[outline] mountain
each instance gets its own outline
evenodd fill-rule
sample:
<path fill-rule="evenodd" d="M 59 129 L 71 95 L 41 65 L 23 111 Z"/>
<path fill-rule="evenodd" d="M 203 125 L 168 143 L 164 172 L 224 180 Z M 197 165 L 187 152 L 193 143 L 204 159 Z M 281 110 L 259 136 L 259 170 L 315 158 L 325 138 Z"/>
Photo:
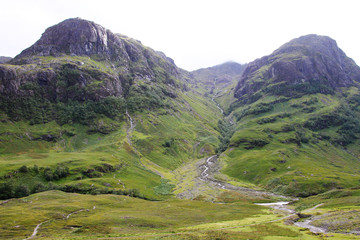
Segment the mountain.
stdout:
<path fill-rule="evenodd" d="M 183 88 L 188 77 L 186 72 L 176 67 L 172 60 L 161 53 L 144 46 L 138 41 L 119 34 L 115 34 L 99 25 L 89 21 L 77 18 L 66 20 L 52 27 L 48 28 L 37 42 L 14 58 L 9 64 L 0 66 L 0 76 L 1 80 L 0 89 L 2 96 L 1 102 L 5 103 L 0 107 L 12 118 L 36 119 L 39 112 L 39 108 L 43 108 L 44 98 L 48 109 L 52 109 L 51 112 L 45 111 L 41 117 L 54 120 L 60 118 L 58 109 L 61 104 L 71 101 L 76 104 L 86 101 L 97 102 L 111 101 L 115 104 L 123 104 L 125 98 L 129 98 L 127 102 L 128 110 L 133 111 L 142 108 L 155 108 L 162 103 L 154 94 L 155 93 L 163 98 L 175 96 L 174 88 Z M 68 120 L 79 121 L 73 118 Z M 9 104 L 14 107 L 8 108 Z M 27 105 L 32 102 L 31 106 Z"/>
<path fill-rule="evenodd" d="M 247 64 L 241 64 L 234 62 L 227 62 L 213 67 L 199 69 L 191 72 L 192 76 L 196 79 L 193 89 L 197 89 L 201 92 L 206 96 L 210 96 L 213 101 L 215 98 L 221 108 L 227 110 L 231 104 L 237 99 L 234 96 L 234 91 L 237 84 Z"/>
<path fill-rule="evenodd" d="M 0 64 L 9 62 L 12 58 L 10 57 L 0 56 Z"/>
<path fill-rule="evenodd" d="M 218 132 L 214 129 L 221 115 L 215 104 L 210 104 L 202 95 L 189 90 L 189 84 L 193 81 L 190 73 L 177 67 L 173 60 L 131 38 L 114 33 L 95 23 L 78 18 L 66 20 L 47 29 L 38 41 L 6 64 L 0 65 L 0 149 L 1 157 L 8 155 L 18 159 L 0 170 L 1 179 L 0 198 L 4 199 L 21 196 L 54 188 L 51 183 L 55 182 L 55 188 L 70 192 L 90 193 L 116 191 L 122 194 L 129 194 L 143 198 L 162 199 L 171 197 L 172 186 L 165 177 L 172 178 L 170 172 L 181 165 L 203 156 L 215 153 Z"/>
<path fill-rule="evenodd" d="M 172 59 L 168 58 L 161 52 L 155 52 L 142 46 L 140 41 L 132 39 L 120 34 L 114 34 L 109 30 L 93 22 L 79 18 L 68 19 L 54 26 L 50 27 L 43 33 L 41 38 L 33 45 L 23 51 L 15 58 L 15 62 L 24 57 L 37 56 L 61 56 L 65 55 L 78 56 L 95 56 L 99 59 L 111 60 L 115 62 L 120 66 L 128 66 L 133 62 L 139 62 L 141 63 L 147 59 L 159 62 L 159 58 L 165 61 L 162 64 L 169 66 L 169 72 L 175 71 L 174 63 Z M 145 67 L 151 68 L 149 65 Z M 157 55 L 152 57 L 152 54 Z"/>
<path fill-rule="evenodd" d="M 245 67 L 246 66 L 235 62 L 225 62 L 225 63 L 211 67 L 199 69 L 198 70 L 192 71 L 192 73 L 197 80 L 203 82 L 211 82 L 216 79 L 220 82 L 229 82 L 229 78 L 233 76 L 240 76 L 242 73 Z"/>
<path fill-rule="evenodd" d="M 229 62 L 212 67 L 189 72 L 177 67 L 171 58 L 144 45 L 139 41 L 111 31 L 91 21 L 76 18 L 66 20 L 47 29 L 37 42 L 8 62 L 0 65 L 0 198 L 1 218 L 1 239 L 28 239 L 33 237 L 49 239 L 131 238 L 208 239 L 255 239 L 262 238 L 311 239 L 320 237 L 292 224 L 308 227 L 311 222 L 337 239 L 357 237 L 340 232 L 357 233 L 359 224 L 360 136 L 360 106 L 359 67 L 338 48 L 335 41 L 328 37 L 309 35 L 291 41 L 269 55 L 248 64 Z M 278 201 L 274 212 L 253 202 Z M 295 201 L 294 196 L 300 199 L 286 206 L 283 201 Z M 287 226 L 280 224 L 285 218 Z"/>
<path fill-rule="evenodd" d="M 291 97 L 295 97 L 310 93 L 331 93 L 336 89 L 343 87 L 359 86 L 360 78 L 360 69 L 352 59 L 348 58 L 344 52 L 339 48 L 334 40 L 326 36 L 310 35 L 306 35 L 291 41 L 285 44 L 268 56 L 263 57 L 254 61 L 249 64 L 237 86 L 235 96 L 240 99 L 245 99 L 252 95 L 252 98 L 268 93 Z"/>
<path fill-rule="evenodd" d="M 308 35 L 293 40 L 285 44 L 268 56 L 263 57 L 248 64 L 237 84 L 234 96 L 238 99 L 229 106 L 230 116 L 237 120 L 234 133 L 229 141 L 227 150 L 223 153 L 221 159 L 227 167 L 223 171 L 227 174 L 239 180 L 259 184 L 276 192 L 301 196 L 307 196 L 320 193 L 335 188 L 343 188 L 355 186 L 359 177 L 359 156 L 360 123 L 359 98 L 360 68 L 338 47 L 335 41 L 328 37 L 313 35 Z"/>

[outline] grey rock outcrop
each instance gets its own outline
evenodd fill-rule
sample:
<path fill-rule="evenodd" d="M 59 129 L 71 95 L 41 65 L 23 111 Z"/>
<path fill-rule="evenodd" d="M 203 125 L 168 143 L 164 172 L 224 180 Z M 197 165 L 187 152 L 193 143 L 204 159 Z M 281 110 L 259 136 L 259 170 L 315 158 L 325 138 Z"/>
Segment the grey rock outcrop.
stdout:
<path fill-rule="evenodd" d="M 341 87 L 347 87 L 357 85 L 360 81 L 360 69 L 352 59 L 348 58 L 344 52 L 338 47 L 336 41 L 328 37 L 315 35 L 314 34 L 300 37 L 285 44 L 268 56 L 263 57 L 248 64 L 236 88 L 235 97 L 239 98 L 251 95 L 261 90 L 267 89 L 271 93 L 292 89 L 288 93 L 296 93 L 297 89 L 301 89 L 300 84 L 307 84 L 318 87 L 317 91 L 325 93 L 330 89 L 335 89 Z"/>
<path fill-rule="evenodd" d="M 48 28 L 42 35 L 41 37 L 35 44 L 21 52 L 15 59 L 18 59 L 35 55 L 40 56 L 80 55 L 79 56 L 85 55 L 89 56 L 96 55 L 100 55 L 112 60 L 120 60 L 125 57 L 128 60 L 130 56 L 123 55 L 122 49 L 128 48 L 120 38 L 109 30 L 93 22 L 78 18 L 71 19 L 68 19 L 58 24 Z"/>

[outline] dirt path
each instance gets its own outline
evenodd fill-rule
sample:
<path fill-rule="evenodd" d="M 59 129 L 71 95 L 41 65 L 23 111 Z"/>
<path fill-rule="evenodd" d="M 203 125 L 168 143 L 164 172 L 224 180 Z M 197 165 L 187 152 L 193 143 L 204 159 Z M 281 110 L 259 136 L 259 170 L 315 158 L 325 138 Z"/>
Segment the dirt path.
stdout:
<path fill-rule="evenodd" d="M 36 236 L 38 232 L 40 227 L 44 224 L 48 222 L 53 221 L 60 220 L 58 219 L 50 219 L 45 221 L 44 221 L 40 223 L 35 227 L 33 232 L 31 236 L 27 238 L 23 239 L 26 240 L 31 239 L 35 237 Z M 88 209 L 79 209 L 81 210 L 74 211 L 70 213 L 65 216 L 64 216 L 63 220 L 65 220 L 69 219 L 70 216 L 78 213 L 84 211 L 91 211 Z M 93 206 L 92 210 L 95 210 L 96 208 L 97 207 Z"/>
<path fill-rule="evenodd" d="M 76 214 L 83 211 L 89 211 L 89 209 L 82 209 L 69 213 L 66 217 L 66 219 L 69 219 L 70 216 L 74 214 Z"/>
<path fill-rule="evenodd" d="M 23 239 L 26 240 L 31 239 L 35 237 L 36 236 L 39 229 L 41 225 L 50 221 L 52 220 L 46 220 L 46 221 L 39 223 L 35 228 L 31 236 L 27 238 Z"/>
<path fill-rule="evenodd" d="M 304 210 L 303 212 L 308 212 L 312 211 L 321 206 L 325 204 L 324 203 L 320 203 L 322 204 L 319 204 L 309 209 Z"/>

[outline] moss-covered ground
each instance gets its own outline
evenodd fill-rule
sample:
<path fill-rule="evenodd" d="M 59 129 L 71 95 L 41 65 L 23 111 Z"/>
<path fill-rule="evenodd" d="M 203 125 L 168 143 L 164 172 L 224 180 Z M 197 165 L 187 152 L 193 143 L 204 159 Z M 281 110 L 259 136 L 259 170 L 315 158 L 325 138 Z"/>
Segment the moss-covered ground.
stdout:
<path fill-rule="evenodd" d="M 357 186 L 360 180 L 358 159 L 360 153 L 356 150 L 358 145 L 357 104 L 351 104 L 351 88 L 346 101 L 335 95 L 325 95 L 321 94 L 307 95 L 300 98 L 290 99 L 277 98 L 269 96 L 264 98 L 253 104 L 237 108 L 233 114 L 237 119 L 236 130 L 230 141 L 228 149 L 219 157 L 225 166 L 223 173 L 242 181 L 258 184 L 272 191 L 304 197 L 327 191 L 336 188 L 345 188 Z"/>
<path fill-rule="evenodd" d="M 291 239 L 315 239 L 287 226 L 282 226 L 277 223 L 267 223 L 279 217 L 271 214 L 264 208 L 245 201 L 241 201 L 225 204 L 185 200 L 148 201 L 124 196 L 104 195 L 85 195 L 55 191 L 49 191 L 36 194 L 20 199 L 14 199 L 1 204 L 1 239 L 21 239 L 31 236 L 35 228 L 39 223 L 44 222 L 39 228 L 35 239 L 110 239 L 114 237 L 137 237 L 141 239 L 213 239 L 217 236 L 221 239 L 245 239 L 252 238 L 261 239 L 265 237 L 287 237 Z"/>

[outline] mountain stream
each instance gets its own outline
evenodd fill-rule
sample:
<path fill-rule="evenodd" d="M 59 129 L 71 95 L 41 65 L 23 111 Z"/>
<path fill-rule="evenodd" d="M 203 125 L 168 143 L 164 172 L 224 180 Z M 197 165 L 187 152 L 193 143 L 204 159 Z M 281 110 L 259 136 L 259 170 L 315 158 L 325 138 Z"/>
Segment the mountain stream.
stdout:
<path fill-rule="evenodd" d="M 212 96 L 211 101 L 215 103 L 217 107 L 221 112 L 223 114 L 224 112 L 222 108 L 221 108 L 219 103 L 215 102 L 215 100 L 214 100 L 217 96 L 219 92 L 218 91 L 217 87 L 216 86 L 216 80 L 218 79 L 214 79 L 213 86 L 214 84 L 214 88 L 213 92 L 214 90 L 214 95 Z"/>

